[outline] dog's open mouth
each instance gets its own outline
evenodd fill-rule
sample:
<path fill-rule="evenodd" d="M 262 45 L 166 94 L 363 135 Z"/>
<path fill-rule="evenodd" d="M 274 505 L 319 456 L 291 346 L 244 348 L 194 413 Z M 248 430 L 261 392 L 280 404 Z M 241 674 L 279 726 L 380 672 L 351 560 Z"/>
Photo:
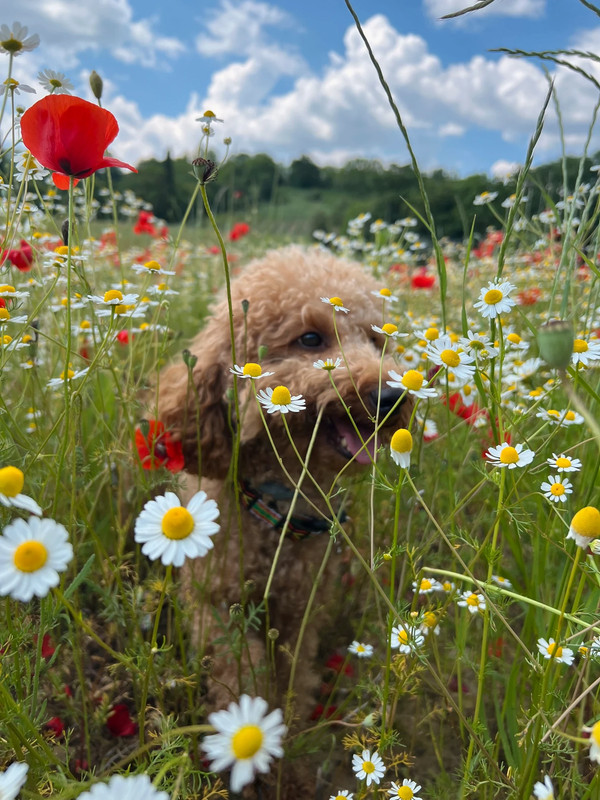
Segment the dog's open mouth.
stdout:
<path fill-rule="evenodd" d="M 374 446 L 375 440 L 373 427 L 358 423 L 355 428 L 349 419 L 330 419 L 327 426 L 328 438 L 333 447 L 347 460 L 354 458 L 357 463 L 365 465 L 371 463 L 374 458 Z"/>

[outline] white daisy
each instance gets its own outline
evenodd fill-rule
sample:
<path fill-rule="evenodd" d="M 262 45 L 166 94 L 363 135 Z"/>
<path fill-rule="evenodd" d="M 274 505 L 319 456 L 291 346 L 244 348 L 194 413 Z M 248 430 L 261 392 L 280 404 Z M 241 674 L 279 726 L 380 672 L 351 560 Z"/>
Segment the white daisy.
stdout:
<path fill-rule="evenodd" d="M 558 645 L 552 637 L 548 640 L 541 638 L 537 642 L 537 646 L 540 653 L 545 659 L 552 659 L 559 663 L 564 663 L 568 665 L 572 664 L 574 659 L 574 655 L 571 649 Z"/>
<path fill-rule="evenodd" d="M 270 376 L 274 374 L 274 372 L 263 372 L 262 368 L 259 364 L 252 362 L 248 362 L 242 366 L 236 364 L 232 369 L 231 367 L 229 371 L 241 378 L 246 379 L 256 379 Z"/>
<path fill-rule="evenodd" d="M 352 767 L 354 772 L 359 780 L 365 780 L 368 788 L 372 783 L 379 784 L 386 771 L 384 763 L 376 750 L 371 754 L 370 750 L 364 749 L 361 755 L 353 754 Z"/>
<path fill-rule="evenodd" d="M 63 387 L 66 380 L 70 385 L 72 381 L 77 380 L 87 374 L 90 368 L 85 368 L 81 370 L 75 371 L 70 368 L 65 372 L 64 370 L 58 378 L 53 378 L 47 382 L 47 387 L 52 388 Z"/>
<path fill-rule="evenodd" d="M 433 388 L 429 388 L 424 375 L 420 372 L 416 370 L 409 370 L 403 373 L 402 375 L 394 370 L 389 370 L 388 375 L 392 380 L 385 381 L 387 385 L 393 388 L 403 389 L 412 395 L 423 399 L 437 397 L 437 391 Z"/>
<path fill-rule="evenodd" d="M 459 345 L 465 349 L 469 353 L 480 359 L 495 357 L 499 354 L 499 349 L 494 345 L 489 337 L 483 333 L 475 333 L 469 329 L 466 337 L 460 337 L 459 341 Z"/>
<path fill-rule="evenodd" d="M 141 264 L 136 263 L 132 265 L 133 270 L 139 273 L 149 274 L 153 276 L 158 275 L 176 275 L 175 271 L 164 269 L 156 260 L 151 260 Z"/>
<path fill-rule="evenodd" d="M 151 295 L 163 297 L 166 296 L 180 295 L 180 292 L 175 290 L 170 289 L 166 283 L 162 282 L 162 283 L 150 287 L 148 290 Z"/>
<path fill-rule="evenodd" d="M 425 352 L 430 360 L 435 364 L 445 369 L 447 373 L 451 372 L 458 381 L 465 382 L 471 380 L 475 371 L 473 364 L 474 358 L 470 355 L 463 351 L 459 350 L 458 346 L 452 343 L 450 336 L 444 335 L 427 345 Z"/>
<path fill-rule="evenodd" d="M 392 796 L 392 800 L 420 800 L 417 794 L 421 789 L 420 785 L 413 781 L 408 779 L 403 779 L 402 784 L 397 784 L 392 781 L 391 786 L 387 793 Z"/>
<path fill-rule="evenodd" d="M 354 640 L 348 647 L 349 652 L 356 655 L 360 658 L 370 658 L 373 654 L 373 646 L 369 644 L 365 644 Z"/>
<path fill-rule="evenodd" d="M 335 794 L 330 796 L 329 800 L 353 800 L 354 795 L 348 790 L 340 790 Z"/>
<path fill-rule="evenodd" d="M 543 782 L 537 781 L 533 788 L 533 792 L 537 800 L 554 800 L 554 789 L 550 777 L 546 775 Z"/>
<path fill-rule="evenodd" d="M 559 476 L 550 475 L 547 482 L 543 482 L 540 488 L 546 498 L 551 501 L 557 503 L 567 501 L 567 495 L 572 493 L 573 491 L 571 482 L 566 478 L 561 480 Z"/>
<path fill-rule="evenodd" d="M 459 606 L 468 608 L 468 609 L 471 614 L 475 614 L 480 611 L 483 612 L 486 608 L 486 602 L 484 597 L 482 594 L 473 592 L 469 590 L 461 592 L 460 599 L 456 602 Z"/>
<path fill-rule="evenodd" d="M 321 297 L 321 302 L 331 305 L 334 309 L 334 310 L 346 313 L 350 312 L 348 308 L 344 307 L 343 302 L 339 297 L 336 296 L 328 298 L 326 297 Z"/>
<path fill-rule="evenodd" d="M 512 584 L 510 580 L 502 576 L 498 575 L 492 575 L 492 580 L 498 585 L 505 588 L 512 588 Z"/>
<path fill-rule="evenodd" d="M 390 442 L 390 454 L 395 463 L 402 468 L 407 469 L 410 467 L 410 458 L 413 447 L 413 441 L 411 433 L 406 429 L 402 428 L 395 431 Z"/>
<path fill-rule="evenodd" d="M 573 425 L 578 425 L 584 422 L 583 416 L 577 412 L 567 409 L 560 410 L 552 409 L 542 410 L 536 413 L 536 417 L 547 421 L 554 425 L 566 427 Z"/>
<path fill-rule="evenodd" d="M 148 775 L 113 775 L 107 783 L 95 783 L 91 789 L 80 794 L 79 799 L 84 800 L 127 800 L 168 800 L 169 796 L 167 792 L 157 790 L 152 784 Z"/>
<path fill-rule="evenodd" d="M 189 501 L 187 507 L 182 506 L 177 496 L 172 491 L 147 502 L 135 522 L 135 541 L 142 544 L 142 552 L 152 560 L 161 559 L 163 565 L 182 566 L 186 558 L 195 558 L 204 556 L 213 546 L 212 538 L 219 530 L 219 524 L 215 522 L 220 513 L 215 501 L 207 498 L 205 491 L 199 491 Z"/>
<path fill-rule="evenodd" d="M 228 709 L 211 713 L 207 719 L 218 733 L 205 737 L 202 746 L 211 762 L 211 769 L 217 772 L 231 767 L 231 792 L 237 793 L 254 779 L 255 772 L 264 773 L 268 772 L 272 758 L 283 756 L 282 740 L 287 731 L 281 710 L 277 709 L 267 715 L 268 706 L 265 700 L 259 697 L 253 698 L 242 694 L 238 704 L 231 702 Z"/>
<path fill-rule="evenodd" d="M 574 339 L 573 352 L 571 360 L 574 365 L 582 364 L 587 367 L 591 363 L 589 362 L 600 360 L 600 340 L 589 341 L 579 338 Z"/>
<path fill-rule="evenodd" d="M 572 519 L 566 539 L 573 539 L 580 548 L 586 549 L 593 540 L 600 537 L 600 511 L 595 507 L 589 506 L 581 509 L 576 513 Z"/>
<path fill-rule="evenodd" d="M 260 390 L 257 396 L 258 401 L 267 411 L 270 414 L 277 412 L 285 413 L 292 412 L 298 412 L 305 409 L 305 400 L 302 395 L 292 396 L 286 386 L 278 386 L 273 389 L 271 388 Z"/>
<path fill-rule="evenodd" d="M 27 763 L 23 762 L 13 762 L 4 772 L 0 773 L 0 796 L 1 800 L 15 800 L 26 780 L 29 767 Z"/>
<path fill-rule="evenodd" d="M 400 333 L 396 325 L 392 323 L 384 323 L 381 327 L 374 325 L 371 326 L 372 330 L 377 333 L 384 335 L 390 338 L 395 339 L 402 338 L 410 335 L 407 333 Z"/>
<path fill-rule="evenodd" d="M 381 288 L 379 291 L 375 290 L 370 293 L 376 297 L 385 301 L 397 302 L 399 299 L 397 296 L 393 295 L 391 291 L 387 288 Z"/>
<path fill-rule="evenodd" d="M 70 95 L 74 88 L 73 84 L 67 79 L 64 73 L 55 71 L 51 69 L 46 69 L 38 73 L 38 80 L 44 89 L 55 95 L 62 94 Z"/>
<path fill-rule="evenodd" d="M 408 655 L 417 651 L 423 644 L 425 640 L 423 636 L 418 629 L 412 626 L 404 626 L 400 625 L 392 628 L 390 640 L 390 645 L 392 649 L 397 649 L 401 654 Z"/>
<path fill-rule="evenodd" d="M 0 52 L 6 53 L 15 56 L 21 55 L 23 52 L 32 50 L 39 46 L 40 40 L 38 33 L 27 38 L 28 27 L 20 25 L 20 22 L 14 22 L 11 29 L 5 24 L 0 25 Z"/>
<path fill-rule="evenodd" d="M 477 206 L 489 204 L 495 200 L 498 194 L 497 192 L 485 191 L 475 197 L 472 203 Z"/>
<path fill-rule="evenodd" d="M 25 298 L 29 296 L 30 293 L 27 291 L 20 291 L 16 290 L 14 286 L 8 284 L 0 285 L 0 297 L 4 297 L 8 298 L 12 300 Z"/>
<path fill-rule="evenodd" d="M 27 316 L 23 315 L 14 317 L 10 314 L 6 308 L 0 306 L 0 326 L 7 323 L 14 324 L 21 324 L 27 322 Z"/>
<path fill-rule="evenodd" d="M 42 515 L 42 509 L 33 499 L 28 496 L 21 493 L 24 485 L 24 474 L 19 468 L 12 466 L 7 466 L 0 469 L 0 503 L 5 506 L 19 508 L 40 516 Z"/>
<path fill-rule="evenodd" d="M 535 454 L 531 449 L 524 449 L 523 444 L 518 444 L 513 447 L 509 443 L 505 442 L 497 446 L 489 448 L 485 455 L 490 463 L 496 466 L 512 469 L 525 466 L 532 462 Z"/>
<path fill-rule="evenodd" d="M 334 360 L 333 358 L 321 359 L 313 362 L 313 367 L 317 369 L 321 369 L 327 371 L 331 371 L 336 369 L 340 367 L 342 363 L 342 359 L 338 357 Z"/>
<path fill-rule="evenodd" d="M 103 296 L 89 295 L 88 294 L 87 299 L 101 306 L 105 306 L 132 305 L 139 299 L 137 294 L 124 294 L 118 289 L 109 289 Z"/>
<path fill-rule="evenodd" d="M 547 458 L 547 463 L 558 472 L 576 472 L 580 470 L 582 466 L 581 460 L 574 458 L 572 459 L 563 453 L 558 456 L 554 452 L 552 458 Z"/>
<path fill-rule="evenodd" d="M 433 611 L 426 611 L 423 616 L 421 623 L 419 626 L 419 631 L 425 636 L 431 634 L 440 635 L 439 616 Z"/>
<path fill-rule="evenodd" d="M 600 721 L 598 721 L 591 727 L 584 727 L 582 732 L 588 733 L 590 746 L 589 755 L 590 760 L 600 764 Z"/>
<path fill-rule="evenodd" d="M 0 595 L 9 595 L 14 599 L 24 602 L 30 601 L 33 596 L 45 597 L 50 588 L 57 586 L 60 580 L 59 573 L 64 571 L 73 556 L 73 547 L 68 541 L 68 534 L 64 526 L 50 519 L 41 519 L 31 516 L 28 522 L 18 518 L 5 527 L 0 538 Z"/>
<path fill-rule="evenodd" d="M 413 589 L 419 593 L 424 595 L 429 594 L 435 591 L 441 591 L 441 586 L 437 580 L 428 578 L 429 577 L 423 577 L 418 585 L 416 581 L 413 581 L 412 585 Z"/>
<path fill-rule="evenodd" d="M 494 319 L 504 313 L 509 312 L 512 307 L 516 305 L 516 301 L 508 296 L 517 287 L 506 281 L 494 281 L 488 283 L 488 288 L 481 288 L 479 301 L 474 304 L 474 308 L 478 309 L 482 316 L 489 319 Z"/>

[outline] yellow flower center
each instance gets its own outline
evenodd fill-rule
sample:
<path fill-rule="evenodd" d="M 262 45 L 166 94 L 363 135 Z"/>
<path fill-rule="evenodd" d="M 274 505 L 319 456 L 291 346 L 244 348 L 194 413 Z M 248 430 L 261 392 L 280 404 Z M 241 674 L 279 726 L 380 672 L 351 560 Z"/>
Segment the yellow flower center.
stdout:
<path fill-rule="evenodd" d="M 365 652 L 365 648 L 364 645 L 360 644 L 358 644 L 356 648 L 357 653 L 363 653 Z"/>
<path fill-rule="evenodd" d="M 123 295 L 121 291 L 116 289 L 112 289 L 107 291 L 104 295 L 104 302 L 110 302 L 114 300 L 118 300 L 119 301 L 123 299 Z"/>
<path fill-rule="evenodd" d="M 514 344 L 519 344 L 522 340 L 520 336 L 518 334 L 514 333 L 510 333 L 507 337 L 508 341 L 509 341 Z"/>
<path fill-rule="evenodd" d="M 459 354 L 455 351 L 451 349 L 446 349 L 441 352 L 440 357 L 442 361 L 445 365 L 449 367 L 454 368 L 460 365 L 460 358 Z"/>
<path fill-rule="evenodd" d="M 556 658 L 561 658 L 563 650 L 564 649 L 555 642 L 551 642 L 547 648 L 547 652 L 550 656 L 554 656 Z"/>
<path fill-rule="evenodd" d="M 506 446 L 501 452 L 499 458 L 500 462 L 504 464 L 508 464 L 517 463 L 519 459 L 519 455 L 516 449 L 511 446 Z"/>
<path fill-rule="evenodd" d="M 24 473 L 19 469 L 13 466 L 8 466 L 0 469 L 0 493 L 8 497 L 15 497 L 22 491 L 24 484 Z"/>
<path fill-rule="evenodd" d="M 158 283 L 157 289 L 160 291 L 166 291 L 168 288 L 167 284 L 163 282 L 162 281 L 159 285 Z"/>
<path fill-rule="evenodd" d="M 398 330 L 397 326 L 391 323 L 385 323 L 382 327 L 382 331 L 388 335 L 392 335 L 392 334 L 397 332 Z"/>
<path fill-rule="evenodd" d="M 155 260 L 151 260 L 149 261 L 144 263 L 144 267 L 151 271 L 159 271 L 161 268 L 160 264 Z"/>
<path fill-rule="evenodd" d="M 263 734 L 260 728 L 255 725 L 247 725 L 240 728 L 233 736 L 231 742 L 233 753 L 236 759 L 241 760 L 251 758 L 260 750 L 263 742 Z"/>
<path fill-rule="evenodd" d="M 65 377 L 65 371 L 61 372 L 60 377 L 61 380 L 70 380 L 74 377 L 75 373 L 72 369 L 68 369 Z"/>
<path fill-rule="evenodd" d="M 118 305 L 113 306 L 114 313 L 118 315 L 121 315 L 126 313 L 129 307 L 129 306 L 121 304 L 116 304 Z"/>
<path fill-rule="evenodd" d="M 564 457 L 560 457 L 556 459 L 556 466 L 560 468 L 567 468 L 571 466 L 571 460 L 568 458 Z"/>
<path fill-rule="evenodd" d="M 67 245 L 62 245 L 55 248 L 55 252 L 59 255 L 66 255 L 69 253 L 69 249 Z"/>
<path fill-rule="evenodd" d="M 41 542 L 33 540 L 29 540 L 19 545 L 16 549 L 14 553 L 13 559 L 15 567 L 22 572 L 31 573 L 35 572 L 45 565 L 48 557 L 48 552 L 45 546 Z"/>
<path fill-rule="evenodd" d="M 435 339 L 439 338 L 439 330 L 435 327 L 431 327 L 426 330 L 424 335 L 426 340 L 431 341 L 435 340 Z"/>
<path fill-rule="evenodd" d="M 1 340 L 3 345 L 8 345 L 13 341 L 11 336 L 9 335 L 4 335 Z"/>
<path fill-rule="evenodd" d="M 400 800 L 412 800 L 414 794 L 413 790 L 408 786 L 404 785 L 399 787 L 397 791 L 397 795 Z"/>
<path fill-rule="evenodd" d="M 0 285 L 0 292 L 5 293 L 15 293 L 15 290 L 16 291 L 14 287 L 10 285 Z"/>
<path fill-rule="evenodd" d="M 192 532 L 195 526 L 194 519 L 190 512 L 184 507 L 179 506 L 170 509 L 164 514 L 161 525 L 163 534 L 169 539 L 174 540 L 179 540 L 187 538 Z"/>
<path fill-rule="evenodd" d="M 2 46 L 7 52 L 12 53 L 17 53 L 23 49 L 23 43 L 12 36 L 8 39 L 0 42 L 0 46 Z M 4 82 L 7 83 L 7 81 Z"/>
<path fill-rule="evenodd" d="M 412 451 L 413 441 L 411 433 L 406 429 L 400 428 L 393 435 L 390 443 L 391 449 L 399 453 L 409 453 Z"/>
<path fill-rule="evenodd" d="M 203 116 L 206 118 L 214 118 L 216 117 L 215 113 L 211 110 L 206 110 Z"/>
<path fill-rule="evenodd" d="M 492 305 L 496 304 L 502 300 L 503 296 L 502 292 L 497 289 L 492 289 L 487 291 L 483 298 L 485 303 Z"/>
<path fill-rule="evenodd" d="M 572 421 L 575 419 L 575 413 L 572 411 L 568 411 L 565 415 L 565 420 Z"/>
<path fill-rule="evenodd" d="M 592 727 L 590 734 L 591 739 L 595 742 L 596 745 L 600 746 L 600 721 L 597 721 Z"/>
<path fill-rule="evenodd" d="M 387 288 L 382 288 L 379 293 L 380 293 L 381 296 L 386 297 L 390 297 L 391 295 L 391 291 Z"/>
<path fill-rule="evenodd" d="M 559 417 L 559 413 L 557 410 L 553 409 L 549 409 L 547 412 L 548 415 L 554 417 Z"/>
<path fill-rule="evenodd" d="M 283 386 L 277 386 L 273 391 L 271 398 L 271 402 L 275 405 L 289 405 L 291 402 L 291 394 L 287 387 Z"/>
<path fill-rule="evenodd" d="M 6 308 L 0 308 L 0 322 L 7 321 L 10 319 L 10 315 Z"/>
<path fill-rule="evenodd" d="M 370 761 L 364 761 L 362 765 L 362 767 L 363 771 L 367 774 L 373 773 L 375 770 L 375 765 Z"/>
<path fill-rule="evenodd" d="M 24 334 L 22 337 L 22 343 L 27 344 L 33 341 L 33 337 L 32 336 L 28 334 Z"/>
<path fill-rule="evenodd" d="M 426 578 L 423 578 L 420 585 L 420 589 L 423 591 L 426 591 L 432 588 L 432 584 L 430 580 Z"/>
<path fill-rule="evenodd" d="M 423 619 L 423 623 L 429 628 L 434 628 L 438 622 L 437 617 L 435 613 L 430 611 L 425 614 Z"/>
<path fill-rule="evenodd" d="M 585 352 L 589 349 L 587 342 L 581 339 L 576 338 L 574 341 L 573 352 L 576 353 L 581 353 Z"/>
<path fill-rule="evenodd" d="M 473 593 L 472 592 L 466 600 L 467 604 L 470 606 L 477 607 L 479 604 L 479 599 L 477 595 L 478 594 Z"/>
<path fill-rule="evenodd" d="M 80 324 L 80 328 L 86 330 L 91 328 L 91 323 L 87 320 L 82 320 Z"/>
<path fill-rule="evenodd" d="M 565 488 L 563 484 L 561 483 L 553 483 L 550 489 L 551 494 L 555 496 L 560 496 L 564 494 L 565 492 Z"/>
<path fill-rule="evenodd" d="M 398 637 L 399 641 L 403 644 L 407 644 L 409 640 L 409 638 L 408 634 L 405 629 L 401 628 L 398 633 Z"/>
<path fill-rule="evenodd" d="M 243 373 L 245 376 L 249 376 L 253 378 L 258 378 L 262 374 L 262 370 L 260 364 L 249 362 L 244 365 L 243 369 Z"/>
<path fill-rule="evenodd" d="M 578 511 L 572 519 L 571 526 L 578 535 L 591 539 L 600 537 L 600 512 L 596 507 L 588 506 Z"/>
<path fill-rule="evenodd" d="M 330 304 L 337 307 L 341 307 L 344 305 L 340 297 L 334 296 L 335 297 L 330 297 L 329 300 Z"/>

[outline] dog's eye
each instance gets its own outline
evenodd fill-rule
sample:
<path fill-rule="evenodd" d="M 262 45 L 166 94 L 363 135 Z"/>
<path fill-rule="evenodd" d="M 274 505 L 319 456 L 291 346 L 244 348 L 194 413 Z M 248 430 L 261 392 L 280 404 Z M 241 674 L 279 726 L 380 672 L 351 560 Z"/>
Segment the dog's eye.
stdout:
<path fill-rule="evenodd" d="M 321 346 L 323 343 L 323 339 L 321 335 L 316 332 L 312 331 L 306 333 L 299 337 L 298 341 L 303 347 L 310 348 L 315 348 Z"/>

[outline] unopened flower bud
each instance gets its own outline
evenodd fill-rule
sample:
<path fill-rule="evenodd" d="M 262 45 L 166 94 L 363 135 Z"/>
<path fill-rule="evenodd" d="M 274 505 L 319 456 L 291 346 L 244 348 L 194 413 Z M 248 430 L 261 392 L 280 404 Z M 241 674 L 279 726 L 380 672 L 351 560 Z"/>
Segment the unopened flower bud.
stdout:
<path fill-rule="evenodd" d="M 238 618 L 243 616 L 243 609 L 242 605 L 238 603 L 233 603 L 229 609 L 229 613 L 232 618 Z"/>
<path fill-rule="evenodd" d="M 244 315 L 247 315 L 249 308 L 250 303 L 247 299 L 243 299 L 241 303 L 242 309 Z"/>
<path fill-rule="evenodd" d="M 89 77 L 89 82 L 92 92 L 96 98 L 96 99 L 100 100 L 102 96 L 103 90 L 103 80 L 95 70 L 92 70 Z"/>
<path fill-rule="evenodd" d="M 230 145 L 232 141 L 231 137 L 226 137 L 225 139 L 224 137 L 223 143 L 227 146 L 229 146 Z"/>
<path fill-rule="evenodd" d="M 574 341 L 574 331 L 571 323 L 566 320 L 552 320 L 538 329 L 537 340 L 541 357 L 550 367 L 564 370 L 569 365 L 573 353 Z"/>
<path fill-rule="evenodd" d="M 262 362 L 265 358 L 267 354 L 269 348 L 265 345 L 260 345 L 258 349 L 258 356 L 259 362 Z"/>
<path fill-rule="evenodd" d="M 194 356 L 187 348 L 182 351 L 182 358 L 185 364 L 190 370 L 194 368 L 197 362 L 198 358 L 195 354 Z"/>
<path fill-rule="evenodd" d="M 267 637 L 272 641 L 276 641 L 279 637 L 279 633 L 278 629 L 274 628 L 270 628 L 267 633 Z"/>
<path fill-rule="evenodd" d="M 204 656 L 201 661 L 201 668 L 209 673 L 212 672 L 214 665 L 214 661 L 212 657 L 208 656 Z"/>
<path fill-rule="evenodd" d="M 197 158 L 192 161 L 193 172 L 196 178 L 201 184 L 205 184 L 216 179 L 218 171 L 215 162 L 204 158 Z"/>

